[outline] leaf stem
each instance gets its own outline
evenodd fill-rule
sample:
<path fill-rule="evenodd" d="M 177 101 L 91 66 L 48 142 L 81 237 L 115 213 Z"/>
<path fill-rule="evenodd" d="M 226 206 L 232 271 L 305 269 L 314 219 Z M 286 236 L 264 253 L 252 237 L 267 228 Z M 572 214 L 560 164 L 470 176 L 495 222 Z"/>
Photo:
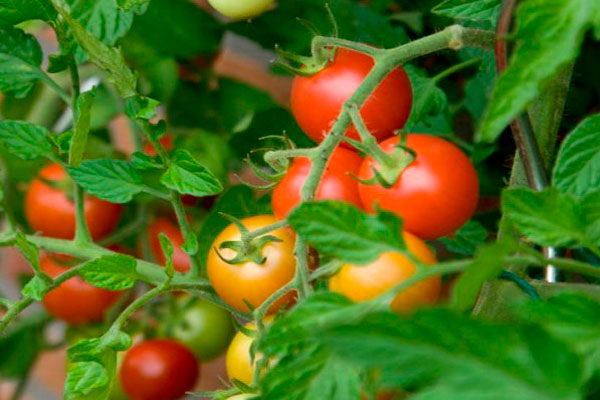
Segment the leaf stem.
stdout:
<path fill-rule="evenodd" d="M 76 230 L 75 241 L 79 243 L 89 243 L 93 242 L 90 233 L 87 223 L 85 215 L 85 199 L 84 190 L 78 184 L 74 183 L 74 188 L 73 188 L 75 204 L 76 208 Z"/>
<path fill-rule="evenodd" d="M 188 222 L 180 195 L 176 191 L 171 191 L 171 204 L 174 211 L 183 236 L 184 242 L 187 244 L 191 240 L 198 240 L 192 237 L 194 235 Z M 194 277 L 202 276 L 202 271 L 198 253 L 197 251 L 195 254 L 189 256 L 191 264 L 190 275 Z"/>
<path fill-rule="evenodd" d="M 433 82 L 437 84 L 441 80 L 461 70 L 475 65 L 481 62 L 483 58 L 473 58 L 463 62 L 455 65 L 443 71 L 431 78 Z"/>
<path fill-rule="evenodd" d="M 40 76 L 39 74 L 40 79 L 56 92 L 63 101 L 70 106 L 74 106 L 71 98 L 65 90 L 48 75 L 44 72 L 40 70 Z"/>

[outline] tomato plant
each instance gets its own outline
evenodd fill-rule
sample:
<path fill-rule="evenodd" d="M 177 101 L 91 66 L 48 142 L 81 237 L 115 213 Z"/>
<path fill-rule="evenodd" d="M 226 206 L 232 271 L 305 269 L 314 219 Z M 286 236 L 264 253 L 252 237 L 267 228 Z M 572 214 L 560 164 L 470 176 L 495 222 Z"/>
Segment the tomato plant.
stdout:
<path fill-rule="evenodd" d="M 220 233 L 216 238 L 207 257 L 207 270 L 210 281 L 215 290 L 223 300 L 236 309 L 244 311 L 249 310 L 249 306 L 258 307 L 277 290 L 292 280 L 295 272 L 296 262 L 293 256 L 294 238 L 291 233 L 284 229 L 273 230 L 269 235 L 274 239 L 265 243 L 249 244 L 251 254 L 241 254 L 233 249 L 222 246 L 229 242 L 240 240 L 242 236 L 239 227 L 235 224 L 231 224 Z M 240 220 L 242 224 L 250 231 L 260 229 L 276 222 L 275 216 L 261 215 Z M 293 296 L 291 293 L 277 301 L 269 310 L 273 312 L 290 301 Z M 235 257 L 241 255 L 242 259 L 235 261 Z"/>
<path fill-rule="evenodd" d="M 18 400 L 47 392 L 70 400 L 173 399 L 194 394 L 214 399 L 448 399 L 600 399 L 596 348 L 600 345 L 600 189 L 600 78 L 600 9 L 594 0 L 468 0 L 408 1 L 236 0 L 34 1 L 0 2 L 0 375 L 3 395 Z M 67 378 L 47 388 L 39 372 L 54 369 L 42 355 L 51 349 L 66 358 Z M 192 393 L 203 361 L 202 392 Z"/>
<path fill-rule="evenodd" d="M 335 150 L 320 183 L 316 193 L 316 199 L 324 200 L 328 199 L 344 201 L 360 207 L 361 205 L 356 181 L 353 176 L 358 172 L 362 159 L 356 152 L 340 147 Z M 274 214 L 281 219 L 285 218 L 293 208 L 301 203 L 301 190 L 310 172 L 312 163 L 306 158 L 296 158 L 291 165 L 284 177 L 273 190 L 272 197 L 272 206 Z"/>
<path fill-rule="evenodd" d="M 293 84 L 291 98 L 292 111 L 301 128 L 314 140 L 320 142 L 330 130 L 345 103 L 361 84 L 374 65 L 373 59 L 369 56 L 356 51 L 340 48 L 337 52 L 332 62 L 319 72 L 309 77 L 296 77 Z M 408 76 L 402 67 L 398 66 L 382 81 L 360 110 L 361 115 L 367 127 L 376 139 L 381 140 L 393 135 L 394 131 L 402 128 L 407 120 L 410 113 L 412 102 L 412 89 Z M 346 133 L 351 139 L 358 139 L 359 135 L 354 127 L 350 127 Z"/>
<path fill-rule="evenodd" d="M 68 183 L 64 169 L 59 164 L 50 164 L 41 170 L 38 178 L 31 183 L 25 199 L 25 216 L 32 229 L 50 237 L 66 239 L 72 239 L 75 234 L 75 205 L 66 192 L 59 186 Z M 92 237 L 98 239 L 110 233 L 118 223 L 121 213 L 121 207 L 116 204 L 110 203 L 94 197 L 87 197 L 84 203 L 85 217 Z"/>
<path fill-rule="evenodd" d="M 87 283 L 79 277 L 74 277 L 67 280 L 54 289 L 47 293 L 44 297 L 43 304 L 48 313 L 62 320 L 74 325 L 83 324 L 93 322 L 101 322 L 106 312 L 115 302 L 121 293 L 95 287 Z M 40 262 L 40 269 L 51 277 L 55 278 L 67 271 L 69 267 L 62 264 L 59 260 L 52 257 L 52 255 L 46 254 L 41 257 Z"/>
<path fill-rule="evenodd" d="M 479 184 L 476 172 L 472 163 L 458 147 L 443 139 L 427 135 L 409 134 L 406 138 L 406 146 L 415 152 L 415 159 L 404 169 L 396 182 L 389 189 L 379 185 L 359 184 L 359 191 L 363 205 L 371 212 L 376 206 L 392 211 L 402 216 L 406 230 L 424 239 L 434 239 L 454 233 L 471 218 L 477 206 L 479 195 Z M 373 169 L 378 168 L 378 164 L 368 157 L 360 168 L 359 178 L 368 180 L 374 177 Z M 400 141 L 396 136 L 381 143 L 381 148 L 388 153 L 392 152 Z"/>
<path fill-rule="evenodd" d="M 193 388 L 198 378 L 199 372 L 199 364 L 193 355 L 188 349 L 177 342 L 169 339 L 153 339 L 141 343 L 131 348 L 124 357 L 120 372 L 120 381 L 125 392 L 132 400 L 174 400 L 182 397 L 185 393 Z"/>

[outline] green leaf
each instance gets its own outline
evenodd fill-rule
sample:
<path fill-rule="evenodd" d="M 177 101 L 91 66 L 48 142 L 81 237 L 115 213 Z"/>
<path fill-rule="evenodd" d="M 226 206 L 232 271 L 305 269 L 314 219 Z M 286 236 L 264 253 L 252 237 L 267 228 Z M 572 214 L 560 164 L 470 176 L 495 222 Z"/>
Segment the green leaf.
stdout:
<path fill-rule="evenodd" d="M 37 246 L 26 239 L 25 235 L 19 231 L 15 237 L 15 244 L 17 248 L 33 268 L 36 273 L 39 273 L 39 250 Z"/>
<path fill-rule="evenodd" d="M 140 175 L 134 167 L 126 161 L 121 160 L 103 159 L 97 160 L 88 160 L 84 161 L 76 168 L 70 167 L 68 168 L 70 176 L 90 194 L 103 199 L 116 203 L 125 203 L 131 201 L 133 196 L 148 189 L 143 183 Z"/>
<path fill-rule="evenodd" d="M 134 257 L 123 255 L 107 255 L 85 263 L 80 270 L 79 274 L 85 281 L 94 286 L 115 291 L 127 289 L 133 287 L 139 277 L 136 271 L 137 262 Z"/>
<path fill-rule="evenodd" d="M 453 306 L 456 310 L 466 311 L 471 309 L 476 301 L 481 288 L 484 283 L 489 280 L 497 277 L 505 266 L 505 257 L 516 250 L 518 244 L 508 236 L 506 236 L 497 242 L 479 247 L 475 258 L 461 275 L 454 287 L 452 300 Z"/>
<path fill-rule="evenodd" d="M 553 172 L 553 185 L 563 192 L 578 197 L 582 197 L 600 187 L 600 153 L 600 140 L 598 140 L 600 133 L 600 114 L 585 118 L 566 138 L 561 146 Z"/>
<path fill-rule="evenodd" d="M 0 0 L 0 26 L 5 25 L 16 25 L 29 20 L 36 20 L 51 21 L 55 18 L 56 13 L 49 0 Z"/>
<path fill-rule="evenodd" d="M 69 8 L 64 0 L 52 0 L 56 9 L 70 27 L 76 40 L 89 57 L 91 62 L 109 74 L 109 81 L 113 83 L 123 98 L 131 97 L 137 94 L 136 87 L 136 76 L 127 66 L 121 52 L 117 49 L 106 45 L 97 37 L 91 33 L 75 19 L 70 15 Z"/>
<path fill-rule="evenodd" d="M 21 293 L 24 297 L 32 299 L 38 301 L 42 301 L 50 286 L 46 280 L 42 278 L 41 274 L 35 274 L 27 283 L 22 289 Z"/>
<path fill-rule="evenodd" d="M 42 157 L 50 157 L 53 155 L 52 146 L 48 139 L 51 134 L 47 129 L 41 126 L 22 121 L 11 121 L 5 120 L 0 122 L 0 144 L 13 154 L 24 160 L 31 160 Z"/>
<path fill-rule="evenodd" d="M 407 125 L 412 126 L 420 122 L 426 117 L 430 115 L 438 115 L 447 107 L 447 98 L 445 92 L 437 86 L 437 82 L 427 76 L 425 72 L 413 66 L 407 65 L 406 69 L 412 84 L 414 96 L 414 100 L 411 114 Z"/>
<path fill-rule="evenodd" d="M 37 313 L 35 314 L 23 317 L 12 323 L 0 337 L 0 355 L 0 376 L 7 379 L 16 378 L 22 378 L 27 374 L 40 353 L 44 350 L 44 329 L 49 317 L 44 313 Z"/>
<path fill-rule="evenodd" d="M 581 214 L 586 221 L 586 236 L 591 244 L 600 245 L 600 190 L 590 193 L 580 201 Z"/>
<path fill-rule="evenodd" d="M 93 88 L 92 90 L 81 94 L 76 105 L 76 118 L 74 131 L 69 151 L 69 166 L 76 167 L 81 163 L 86 147 L 88 135 L 90 128 L 91 113 L 90 113 L 95 97 L 95 91 Z"/>
<path fill-rule="evenodd" d="M 131 159 L 131 164 L 137 169 L 143 171 L 151 170 L 156 169 L 162 169 L 164 166 L 159 156 L 151 156 L 141 152 L 134 152 Z"/>
<path fill-rule="evenodd" d="M 86 395 L 98 388 L 102 388 L 108 386 L 109 382 L 109 378 L 106 370 L 102 364 L 93 361 L 75 363 L 68 371 L 67 379 L 65 383 L 66 386 L 65 391 L 70 394 L 65 396 L 66 399 L 77 398 L 82 398 L 79 396 L 74 396 L 74 394 L 81 395 L 81 394 Z"/>
<path fill-rule="evenodd" d="M 502 0 L 446 0 L 432 9 L 433 13 L 457 19 L 472 20 L 489 20 L 495 22 L 499 12 Z"/>
<path fill-rule="evenodd" d="M 160 104 L 160 102 L 154 99 L 148 97 L 140 96 L 134 96 L 127 99 L 125 106 L 126 113 L 130 118 L 134 119 L 149 120 L 153 118 L 156 114 L 157 108 Z"/>
<path fill-rule="evenodd" d="M 457 232 L 456 232 L 452 238 L 441 238 L 440 241 L 445 244 L 446 248 L 453 253 L 470 256 L 474 254 L 478 247 L 486 241 L 488 234 L 486 230 L 479 222 L 471 220 L 466 224 Z"/>
<path fill-rule="evenodd" d="M 197 235 L 193 232 L 189 232 L 185 242 L 182 247 L 182 250 L 187 254 L 191 256 L 193 256 L 198 252 L 199 246 Z"/>
<path fill-rule="evenodd" d="M 323 201 L 321 202 L 308 202 L 302 204 L 292 211 L 288 218 L 289 223 L 293 229 L 315 247 L 320 253 L 333 256 L 345 262 L 357 264 L 366 264 L 377 259 L 382 252 L 391 251 L 404 251 L 405 247 L 402 235 L 402 222 L 394 214 L 386 212 L 380 212 L 376 215 L 368 214 L 349 204 L 335 201 Z"/>
<path fill-rule="evenodd" d="M 173 154 L 171 162 L 167 170 L 161 178 L 161 183 L 167 187 L 182 194 L 187 194 L 199 197 L 214 195 L 219 193 L 224 189 L 219 180 L 206 168 L 195 160 L 191 154 L 186 150 L 182 149 L 176 149 Z"/>
<path fill-rule="evenodd" d="M 117 0 L 117 3 L 118 7 L 126 11 L 133 10 L 138 10 L 143 7 L 148 5 L 150 2 L 150 0 Z"/>
<path fill-rule="evenodd" d="M 574 198 L 559 192 L 554 188 L 549 188 L 542 192 L 537 192 L 524 188 L 516 188 L 503 191 L 502 196 L 502 210 L 505 215 L 510 218 L 515 228 L 521 233 L 540 245 L 564 247 L 570 247 L 586 242 L 585 231 L 586 222 L 581 215 L 579 206 Z"/>
<path fill-rule="evenodd" d="M 499 78 L 493 93 L 491 102 L 483 120 L 479 133 L 484 141 L 494 141 L 502 131 L 519 113 L 523 112 L 528 105 L 539 93 L 541 87 L 558 72 L 560 68 L 577 56 L 583 38 L 591 23 L 591 7 L 594 0 L 528 0 L 520 4 L 517 13 L 516 46 L 511 57 L 510 65 Z"/>
<path fill-rule="evenodd" d="M 133 13 L 123 11 L 118 8 L 115 0 L 67 0 L 68 5 L 70 6 L 71 16 L 79 22 L 87 31 L 95 36 L 104 43 L 111 46 L 130 29 L 133 19 Z"/>
<path fill-rule="evenodd" d="M 386 387 L 411 387 L 415 393 L 410 398 L 422 400 L 442 399 L 447 400 L 472 399 L 501 400 L 538 400 L 581 399 L 580 390 L 585 378 L 581 360 L 566 343 L 556 340 L 538 326 L 502 325 L 473 320 L 468 316 L 457 315 L 448 310 L 430 310 L 419 312 L 411 319 L 384 313 L 374 313 L 358 322 L 348 323 L 341 322 L 338 326 L 313 333 L 314 337 L 324 344 L 330 351 L 348 362 L 363 368 L 374 368 L 381 373 L 381 386 Z"/>
<path fill-rule="evenodd" d="M 6 94 L 20 98 L 25 96 L 33 87 L 36 81 L 44 77 L 40 67 L 42 60 L 42 52 L 39 44 L 35 38 L 19 29 L 11 27 L 0 27 L 0 90 Z"/>

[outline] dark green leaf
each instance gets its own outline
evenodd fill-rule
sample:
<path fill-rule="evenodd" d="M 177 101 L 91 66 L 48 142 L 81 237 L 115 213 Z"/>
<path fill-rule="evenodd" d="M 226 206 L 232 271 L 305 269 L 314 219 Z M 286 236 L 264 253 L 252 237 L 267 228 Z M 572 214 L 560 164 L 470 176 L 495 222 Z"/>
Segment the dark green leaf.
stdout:
<path fill-rule="evenodd" d="M 76 40 L 83 49 L 93 63 L 110 74 L 109 79 L 115 86 L 123 98 L 131 97 L 137 94 L 136 89 L 136 76 L 127 66 L 120 51 L 103 43 L 100 39 L 91 33 L 75 19 L 70 15 L 68 7 L 64 0 L 53 0 L 55 7 L 70 27 Z"/>
<path fill-rule="evenodd" d="M 43 77 L 43 72 L 39 69 L 42 61 L 42 52 L 39 44 L 35 38 L 19 29 L 11 27 L 0 27 L 0 91 L 16 97 L 24 97 L 32 88 L 35 82 Z"/>
<path fill-rule="evenodd" d="M 29 20 L 37 20 L 50 21 L 54 19 L 57 14 L 49 0 L 0 0 L 0 25 L 16 25 Z"/>
<path fill-rule="evenodd" d="M 393 214 L 386 212 L 380 212 L 376 215 L 368 214 L 349 204 L 335 201 L 324 201 L 320 202 L 309 202 L 301 204 L 289 215 L 288 220 L 293 230 L 309 242 L 321 253 L 333 256 L 348 263 L 365 264 L 377 259 L 382 252 L 391 251 L 401 251 L 405 250 L 404 242 L 402 236 L 402 222 Z"/>
<path fill-rule="evenodd" d="M 518 244 L 508 236 L 492 244 L 484 245 L 479 248 L 473 261 L 461 275 L 454 287 L 452 303 L 455 308 L 462 311 L 470 310 L 476 302 L 479 292 L 483 284 L 489 280 L 497 277 L 505 266 L 505 257 L 516 250 Z"/>
<path fill-rule="evenodd" d="M 87 282 L 94 286 L 111 290 L 121 290 L 133 287 L 138 278 L 136 270 L 136 260 L 132 257 L 124 255 L 107 255 L 85 263 L 80 271 L 80 276 Z"/>
<path fill-rule="evenodd" d="M 76 107 L 76 118 L 74 131 L 69 151 L 69 166 L 76 167 L 81 163 L 86 147 L 90 124 L 91 116 L 90 111 L 95 98 L 95 90 L 93 89 L 82 94 L 78 99 Z"/>
<path fill-rule="evenodd" d="M 136 169 L 144 171 L 145 170 L 162 169 L 163 165 L 161 160 L 159 156 L 151 156 L 141 152 L 136 152 L 132 154 L 131 163 Z"/>
<path fill-rule="evenodd" d="M 529 0 L 520 4 L 517 14 L 516 46 L 512 54 L 510 65 L 499 78 L 493 93 L 490 105 L 484 117 L 480 131 L 481 137 L 487 141 L 493 141 L 512 120 L 538 95 L 543 84 L 554 76 L 560 68 L 576 57 L 585 33 L 589 28 L 592 16 L 590 11 L 592 0 Z"/>
<path fill-rule="evenodd" d="M 443 238 L 439 240 L 445 244 L 448 250 L 458 254 L 470 256 L 474 254 L 477 248 L 486 241 L 488 234 L 486 230 L 479 222 L 471 220 L 466 224 L 457 232 L 456 232 L 452 238 Z"/>
<path fill-rule="evenodd" d="M 100 159 L 98 160 L 87 160 L 83 162 L 76 168 L 69 167 L 69 173 L 74 180 L 85 189 L 88 193 L 100 198 L 116 203 L 125 203 L 131 201 L 133 196 L 148 189 L 143 183 L 141 177 L 135 168 L 131 164 L 126 161 L 120 160 Z"/>
<path fill-rule="evenodd" d="M 589 240 L 591 244 L 600 245 L 600 190 L 590 193 L 582 199 L 580 204 L 581 208 L 581 214 L 586 221 L 586 236 Z"/>
<path fill-rule="evenodd" d="M 414 96 L 414 100 L 411 114 L 407 125 L 412 126 L 423 120 L 427 115 L 438 115 L 444 110 L 447 105 L 447 100 L 445 92 L 437 86 L 437 82 L 427 76 L 425 72 L 413 66 L 408 65 L 405 69 L 409 75 L 412 84 Z"/>
<path fill-rule="evenodd" d="M 44 347 L 44 329 L 48 318 L 46 314 L 42 313 L 38 313 L 24 317 L 10 325 L 7 329 L 0 337 L 0 365 L 0 376 L 4 378 L 23 378 L 30 370 L 37 357 Z"/>
<path fill-rule="evenodd" d="M 47 129 L 41 126 L 22 121 L 11 121 L 5 120 L 0 122 L 0 144 L 13 154 L 24 160 L 30 160 L 42 157 L 48 157 L 52 156 L 52 145 L 48 139 L 51 134 Z"/>
<path fill-rule="evenodd" d="M 567 247 L 574 246 L 586 242 L 585 231 L 586 224 L 575 199 L 567 195 L 562 194 L 555 188 L 548 189 L 543 192 L 537 192 L 524 188 L 515 188 L 503 191 L 502 200 L 502 209 L 504 214 L 510 218 L 515 228 L 521 233 L 540 245 Z"/>
<path fill-rule="evenodd" d="M 219 180 L 206 168 L 195 160 L 191 154 L 186 150 L 182 149 L 176 149 L 173 154 L 172 161 L 167 170 L 161 178 L 161 183 L 167 187 L 182 194 L 187 194 L 199 197 L 214 195 L 219 193 L 224 189 Z"/>
<path fill-rule="evenodd" d="M 561 146 L 557 159 L 553 173 L 553 185 L 563 192 L 578 197 L 582 197 L 600 187 L 600 174 L 597 173 L 600 169 L 600 115 L 595 115 L 587 118 L 576 127 L 567 137 Z"/>
<path fill-rule="evenodd" d="M 133 14 L 119 9 L 115 0 L 66 0 L 70 7 L 72 17 L 76 19 L 86 30 L 98 38 L 107 45 L 112 45 L 129 30 L 133 21 Z"/>
<path fill-rule="evenodd" d="M 443 15 L 452 18 L 470 20 L 490 20 L 495 22 L 501 6 L 502 0 L 446 0 L 431 10 L 436 14 Z"/>
<path fill-rule="evenodd" d="M 117 3 L 118 7 L 126 11 L 132 10 L 137 10 L 142 9 L 150 3 L 150 0 L 117 0 Z"/>

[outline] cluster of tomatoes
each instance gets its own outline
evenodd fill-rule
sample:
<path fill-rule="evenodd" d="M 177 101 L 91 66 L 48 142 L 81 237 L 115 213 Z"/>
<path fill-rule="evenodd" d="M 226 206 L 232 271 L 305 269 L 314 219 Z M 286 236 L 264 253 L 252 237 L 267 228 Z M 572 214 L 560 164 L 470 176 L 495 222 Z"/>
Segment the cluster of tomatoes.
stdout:
<path fill-rule="evenodd" d="M 345 143 L 335 149 L 317 189 L 316 198 L 344 201 L 369 212 L 381 209 L 396 213 L 404 219 L 404 238 L 409 252 L 422 264 L 436 263 L 435 256 L 423 241 L 452 234 L 472 216 L 478 200 L 478 179 L 472 163 L 455 145 L 441 138 L 420 134 L 407 134 L 402 145 L 411 151 L 414 158 L 392 185 L 371 182 L 379 165 L 371 156 L 364 157 Z M 124 355 L 120 368 L 121 386 L 126 395 L 133 400 L 177 399 L 193 388 L 199 376 L 199 361 L 214 358 L 227 348 L 226 367 L 230 379 L 250 384 L 255 374 L 250 352 L 252 338 L 239 331 L 232 341 L 233 329 L 230 314 L 207 302 L 185 301 L 186 306 L 169 338 L 151 339 L 140 342 Z M 272 240 L 261 242 L 256 251 L 260 257 L 239 258 L 240 249 L 226 244 L 241 242 L 243 234 L 237 224 L 231 224 L 216 237 L 206 260 L 208 278 L 219 297 L 233 308 L 245 312 L 255 309 L 295 277 L 296 261 L 294 256 L 295 234 L 287 227 L 268 232 Z M 315 141 L 320 142 L 325 138 L 348 99 L 360 85 L 374 65 L 370 56 L 351 50 L 339 49 L 335 57 L 323 70 L 309 77 L 295 77 L 292 93 L 292 111 L 300 127 Z M 75 234 L 75 205 L 69 196 L 71 184 L 61 165 L 51 164 L 42 169 L 30 186 L 26 196 L 25 215 L 32 229 L 49 237 L 72 239 Z M 402 67 L 397 67 L 379 85 L 360 110 L 361 118 L 385 154 L 394 152 L 401 140 L 393 134 L 404 126 L 412 108 L 412 91 L 409 79 Z M 329 288 L 356 301 L 369 300 L 414 275 L 417 265 L 406 253 L 383 253 L 376 261 L 366 266 L 344 265 L 329 281 Z M 100 322 L 122 294 L 91 286 L 77 276 L 68 280 L 45 296 L 43 303 L 49 313 L 73 325 Z M 266 227 L 286 217 L 301 201 L 301 191 L 313 164 L 309 158 L 296 158 L 272 194 L 273 215 L 262 215 L 245 218 L 241 222 L 249 232 Z M 166 262 L 159 240 L 159 233 L 165 234 L 174 245 L 173 261 L 176 271 L 184 273 L 190 270 L 190 258 L 182 249 L 184 239 L 178 226 L 170 218 L 162 217 L 149 222 L 147 233 L 152 255 L 161 265 Z M 88 195 L 84 202 L 85 217 L 93 240 L 100 240 L 115 229 L 122 213 L 122 207 Z M 420 305 L 434 303 L 439 296 L 441 285 L 440 277 L 431 277 L 398 294 L 391 307 L 398 312 L 409 311 Z M 41 269 L 54 278 L 67 270 L 73 261 L 65 256 L 46 254 L 41 258 Z M 295 301 L 291 291 L 275 302 L 267 312 L 271 314 Z M 345 134 L 350 139 L 360 140 L 357 129 L 350 127 Z M 174 145 L 167 136 L 161 144 L 168 150 Z M 149 146 L 145 151 L 151 155 L 155 150 Z M 197 199 L 186 199 L 191 205 Z"/>

